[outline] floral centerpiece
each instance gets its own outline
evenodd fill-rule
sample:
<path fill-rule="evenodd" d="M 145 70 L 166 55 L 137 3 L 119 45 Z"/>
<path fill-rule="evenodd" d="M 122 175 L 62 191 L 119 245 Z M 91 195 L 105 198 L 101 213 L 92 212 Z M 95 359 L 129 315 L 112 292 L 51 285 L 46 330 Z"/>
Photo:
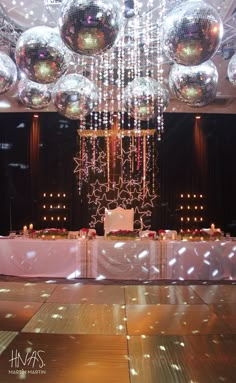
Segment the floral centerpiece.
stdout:
<path fill-rule="evenodd" d="M 215 240 L 221 240 L 223 236 L 223 233 L 219 230 L 215 230 L 212 236 L 212 239 Z"/>
<path fill-rule="evenodd" d="M 127 240 L 128 239 L 135 239 L 139 237 L 139 233 L 136 229 L 136 231 L 124 230 L 117 230 L 115 231 L 111 231 L 107 234 L 107 238 L 110 239 L 116 240 L 123 239 Z"/>
<path fill-rule="evenodd" d="M 64 228 L 60 229 L 54 228 L 47 228 L 45 229 L 34 231 L 34 233 L 32 233 L 33 238 L 50 239 L 66 239 L 68 235 L 68 230 Z"/>
<path fill-rule="evenodd" d="M 206 241 L 211 239 L 209 238 L 211 238 L 209 233 L 203 230 L 192 230 L 183 231 L 182 229 L 180 233 L 182 241 L 183 240 L 196 241 Z"/>

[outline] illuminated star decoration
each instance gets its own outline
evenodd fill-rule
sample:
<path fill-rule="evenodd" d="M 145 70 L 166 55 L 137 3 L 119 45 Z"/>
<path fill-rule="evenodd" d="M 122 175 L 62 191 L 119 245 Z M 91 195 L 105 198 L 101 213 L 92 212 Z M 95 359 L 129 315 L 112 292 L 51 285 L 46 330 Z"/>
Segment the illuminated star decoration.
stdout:
<path fill-rule="evenodd" d="M 90 227 L 96 227 L 97 224 L 103 224 L 105 212 L 105 208 L 109 209 L 114 209 L 119 206 L 126 208 L 134 208 L 134 228 L 140 229 L 142 220 L 144 229 L 150 229 L 151 225 L 150 218 L 152 214 L 152 210 L 157 200 L 157 195 L 152 186 L 150 181 L 146 181 L 146 187 L 144 192 L 141 176 L 136 174 L 132 179 L 130 169 L 132 157 L 137 149 L 131 147 L 128 151 L 123 150 L 117 157 L 121 160 L 123 156 L 123 172 L 124 176 L 108 182 L 107 177 L 107 160 L 105 151 L 100 150 L 95 162 L 90 158 L 84 154 L 82 160 L 79 156 L 74 158 L 76 165 L 74 172 L 79 178 L 79 186 L 81 191 L 81 182 L 88 182 L 88 190 L 87 199 L 90 215 Z"/>

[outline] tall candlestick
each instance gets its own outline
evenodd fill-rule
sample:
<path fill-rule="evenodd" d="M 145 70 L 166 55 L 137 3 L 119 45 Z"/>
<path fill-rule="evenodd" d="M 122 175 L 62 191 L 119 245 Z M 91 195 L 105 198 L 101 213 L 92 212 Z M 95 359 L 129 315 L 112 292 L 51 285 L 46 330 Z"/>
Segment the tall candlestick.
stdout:
<path fill-rule="evenodd" d="M 23 234 L 24 236 L 28 234 L 27 226 L 24 226 L 23 229 Z"/>

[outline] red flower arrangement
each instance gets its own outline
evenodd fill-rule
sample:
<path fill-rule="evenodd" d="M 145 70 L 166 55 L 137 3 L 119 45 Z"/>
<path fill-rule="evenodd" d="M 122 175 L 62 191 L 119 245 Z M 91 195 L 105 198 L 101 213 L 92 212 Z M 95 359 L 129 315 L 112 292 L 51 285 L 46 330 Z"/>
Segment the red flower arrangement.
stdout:
<path fill-rule="evenodd" d="M 89 229 L 87 228 L 83 228 L 79 231 L 86 233 L 90 232 L 89 231 Z"/>

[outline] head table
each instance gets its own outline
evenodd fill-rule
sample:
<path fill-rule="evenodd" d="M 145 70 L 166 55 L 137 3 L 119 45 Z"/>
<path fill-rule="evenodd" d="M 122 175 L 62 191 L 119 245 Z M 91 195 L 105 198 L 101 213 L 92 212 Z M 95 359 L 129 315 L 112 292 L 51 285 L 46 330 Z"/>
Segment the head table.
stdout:
<path fill-rule="evenodd" d="M 93 240 L 81 239 L 63 239 L 49 240 L 22 238 L 0 238 L 0 274 L 24 277 L 39 277 L 78 278 L 110 279 L 125 280 L 156 280 L 160 279 L 177 280 L 220 280 L 225 279 L 236 280 L 236 241 L 203 241 L 199 242 L 187 241 L 162 241 L 146 239 L 128 240 L 109 240 L 102 237 Z"/>

